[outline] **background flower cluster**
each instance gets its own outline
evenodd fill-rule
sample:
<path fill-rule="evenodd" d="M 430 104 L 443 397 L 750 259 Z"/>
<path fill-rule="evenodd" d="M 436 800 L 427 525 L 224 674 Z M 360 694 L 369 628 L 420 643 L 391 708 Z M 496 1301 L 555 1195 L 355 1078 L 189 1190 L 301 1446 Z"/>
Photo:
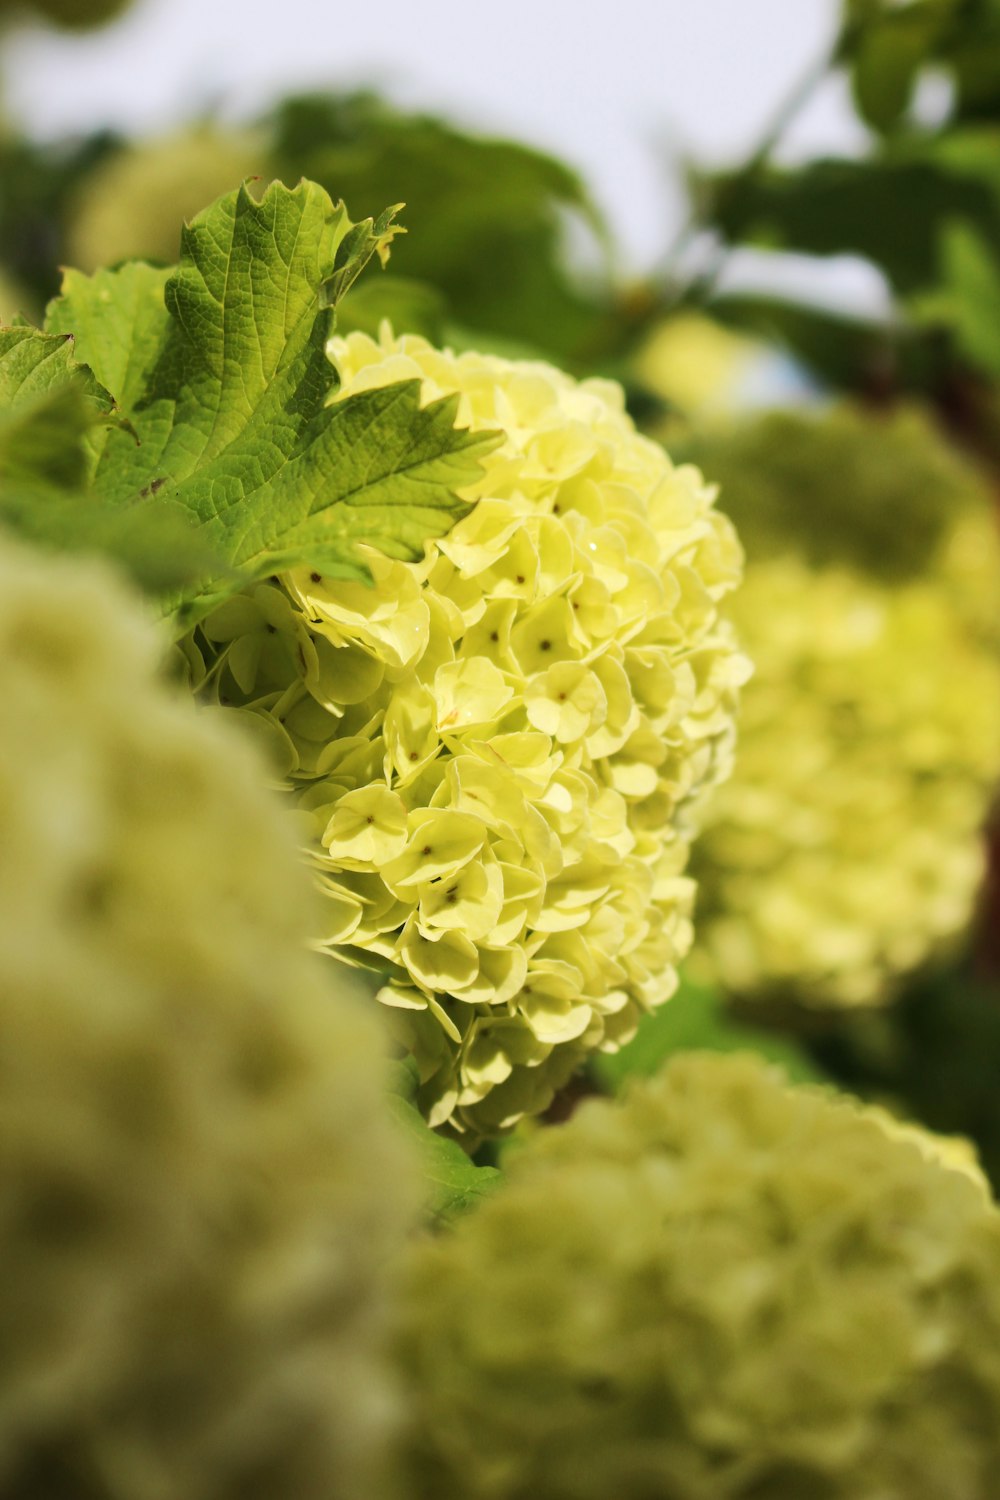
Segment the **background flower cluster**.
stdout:
<path fill-rule="evenodd" d="M 358 997 L 329 988 L 327 966 L 307 949 L 313 895 L 280 804 L 264 787 L 265 767 L 236 734 L 159 680 L 165 642 L 110 568 L 38 555 L 5 539 L 0 550 L 0 1009 L 5 1048 L 0 1066 L 0 1239 L 0 1492 L 17 1500 L 58 1493 L 103 1500 L 174 1500 L 256 1493 L 261 1474 L 290 1495 L 350 1499 L 382 1486 L 387 1442 L 396 1409 L 384 1350 L 389 1308 L 386 1272 L 420 1198 L 410 1158 L 385 1115 L 380 1038 Z"/>
<path fill-rule="evenodd" d="M 825 415 L 776 414 L 708 432 L 693 447 L 722 486 L 748 551 L 747 575 L 732 612 L 757 671 L 743 701 L 738 771 L 710 805 L 696 860 L 700 888 L 699 933 L 708 963 L 730 992 L 819 1008 L 887 1002 L 903 977 L 958 946 L 973 919 L 987 867 L 985 828 L 1000 776 L 1000 624 L 995 581 L 1000 571 L 1000 534 L 979 474 L 946 446 L 917 409 L 883 417 L 843 407 Z"/>

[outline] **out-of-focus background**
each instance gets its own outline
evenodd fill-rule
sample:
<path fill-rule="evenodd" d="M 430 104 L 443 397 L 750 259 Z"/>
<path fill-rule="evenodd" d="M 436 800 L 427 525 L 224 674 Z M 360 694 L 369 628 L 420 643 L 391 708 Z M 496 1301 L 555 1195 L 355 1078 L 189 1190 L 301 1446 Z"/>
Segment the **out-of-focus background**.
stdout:
<path fill-rule="evenodd" d="M 377 86 L 402 103 L 443 113 L 467 125 L 522 139 L 564 158 L 585 176 L 600 204 L 619 226 L 622 246 L 638 266 L 655 256 L 683 210 L 672 160 L 680 151 L 718 162 L 730 160 L 762 132 L 801 74 L 826 51 L 838 25 L 837 0 L 712 0 L 695 5 L 678 0 L 623 0 L 612 9 L 557 0 L 506 0 L 502 7 L 428 0 L 416 5 L 393 0 L 367 7 L 320 0 L 230 5 L 223 0 L 139 0 L 115 27 L 80 38 L 38 24 L 24 28 L 9 44 L 5 68 L 7 105 L 31 129 L 46 136 L 103 123 L 132 131 L 160 131 L 211 106 L 227 117 L 258 112 L 266 101 L 292 89 Z M 786 144 L 792 156 L 854 147 L 862 137 L 841 79 L 823 88 L 795 124 Z"/>
<path fill-rule="evenodd" d="M 9 40 L 5 66 L 5 95 L 10 111 L 42 138 L 103 124 L 131 133 L 159 133 L 206 110 L 230 120 L 258 113 L 266 102 L 294 89 L 376 87 L 404 106 L 444 113 L 459 124 L 530 142 L 578 169 L 614 228 L 622 269 L 638 271 L 657 261 L 687 212 L 680 165 L 685 158 L 719 164 L 733 160 L 764 133 L 801 80 L 829 51 L 839 23 L 838 0 L 712 0 L 696 6 L 677 0 L 625 0 L 611 11 L 560 1 L 511 0 L 502 7 L 460 6 L 447 0 L 359 7 L 308 0 L 231 7 L 222 0 L 140 0 L 113 28 L 81 36 L 30 23 Z M 843 77 L 824 80 L 791 123 L 780 148 L 786 160 L 862 150 L 868 135 L 852 108 Z M 795 258 L 782 266 L 780 281 L 841 305 L 885 306 L 884 284 L 871 267 L 845 255 L 833 267 Z M 746 253 L 726 269 L 727 284 L 775 284 L 771 269 Z"/>

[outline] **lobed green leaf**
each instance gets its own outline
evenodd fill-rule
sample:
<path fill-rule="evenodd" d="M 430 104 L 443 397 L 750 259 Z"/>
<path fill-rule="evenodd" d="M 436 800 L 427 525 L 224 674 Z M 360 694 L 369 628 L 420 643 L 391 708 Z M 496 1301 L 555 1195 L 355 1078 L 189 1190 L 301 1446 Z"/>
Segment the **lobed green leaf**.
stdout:
<path fill-rule="evenodd" d="M 440 534 L 469 508 L 454 493 L 480 474 L 479 459 L 499 439 L 454 428 L 457 402 L 448 399 L 422 408 L 415 381 L 334 401 L 338 377 L 325 352 L 338 302 L 374 255 L 384 260 L 395 232 L 394 210 L 356 226 L 317 184 L 303 182 L 293 190 L 274 182 L 258 201 L 243 187 L 199 215 L 183 233 L 181 263 L 172 273 L 139 262 L 88 277 L 72 271 L 47 317 L 48 340 L 73 332 L 76 354 L 89 368 L 88 378 L 113 391 L 131 429 L 104 433 L 93 469 L 94 493 L 99 504 L 186 516 L 203 548 L 222 564 L 169 601 L 186 627 L 247 580 L 299 564 L 311 565 L 334 577 L 369 579 L 362 546 L 374 546 L 393 556 L 415 559 L 427 538 Z"/>
<path fill-rule="evenodd" d="M 434 1222 L 443 1224 L 472 1208 L 499 1185 L 503 1174 L 495 1167 L 476 1165 L 458 1144 L 431 1129 L 412 1101 L 416 1089 L 415 1064 L 410 1060 L 394 1065 L 390 1109 L 402 1129 L 416 1144 L 422 1164 L 429 1213 Z"/>

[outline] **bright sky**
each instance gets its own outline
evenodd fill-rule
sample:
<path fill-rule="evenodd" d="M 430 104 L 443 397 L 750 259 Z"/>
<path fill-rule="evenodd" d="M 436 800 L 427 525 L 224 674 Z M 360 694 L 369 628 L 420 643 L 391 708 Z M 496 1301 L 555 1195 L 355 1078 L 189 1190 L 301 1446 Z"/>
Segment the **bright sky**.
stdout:
<path fill-rule="evenodd" d="M 683 151 L 718 162 L 746 152 L 809 64 L 826 49 L 837 21 L 838 0 L 580 0 L 375 0 L 141 0 L 118 26 L 80 39 L 34 29 L 10 40 L 5 93 L 11 113 L 46 134 L 111 123 L 155 131 L 212 102 L 230 113 L 258 111 L 281 90 L 311 86 L 384 85 L 398 100 L 442 110 L 456 119 L 550 148 L 579 167 L 610 217 L 632 263 L 640 266 L 661 252 L 681 216 L 680 193 L 666 163 Z M 842 87 L 826 88 L 797 122 L 788 144 L 795 155 L 853 147 L 859 139 Z"/>

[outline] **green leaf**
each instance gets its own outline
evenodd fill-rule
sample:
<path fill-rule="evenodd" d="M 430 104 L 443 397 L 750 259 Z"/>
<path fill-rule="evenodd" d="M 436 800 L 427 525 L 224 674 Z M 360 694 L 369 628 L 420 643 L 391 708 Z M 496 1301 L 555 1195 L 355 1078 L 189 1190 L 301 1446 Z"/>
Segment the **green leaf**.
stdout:
<path fill-rule="evenodd" d="M 79 384 L 71 380 L 46 392 L 40 392 L 11 406 L 0 406 L 0 492 L 10 486 L 30 484 L 37 481 L 65 489 L 85 486 L 88 475 L 88 456 L 85 445 L 93 424 L 93 413 Z"/>
<path fill-rule="evenodd" d="M 115 422 L 124 427 L 111 394 L 96 379 L 92 371 L 78 362 L 73 339 L 66 335 L 46 335 L 27 325 L 0 328 L 0 410 L 6 419 L 9 447 L 17 431 L 38 437 L 42 420 L 47 422 L 49 440 L 55 450 L 46 457 L 36 454 L 38 461 L 63 471 L 71 452 L 74 456 L 72 480 L 82 479 L 88 453 L 96 454 L 96 444 L 91 448 L 92 429 Z M 65 394 L 71 386 L 75 396 Z M 66 425 L 61 427 L 58 411 Z M 40 414 L 49 412 L 47 420 Z"/>
<path fill-rule="evenodd" d="M 128 9 L 132 0 L 30 0 L 29 8 L 38 11 L 44 19 L 58 26 L 76 31 L 102 26 L 116 19 Z M 8 0 L 4 0 L 0 7 L 0 18 L 7 8 L 20 10 L 19 6 L 11 6 Z"/>
<path fill-rule="evenodd" d="M 405 206 L 402 202 L 386 209 L 375 219 L 369 218 L 351 226 L 338 245 L 333 271 L 323 287 L 325 305 L 334 307 L 350 289 L 373 255 L 377 254 L 383 269 L 388 262 L 391 240 L 407 231 L 394 223 L 396 214 Z M 343 210 L 342 202 L 337 208 Z"/>
<path fill-rule="evenodd" d="M 71 269 L 64 273 L 62 293 L 48 308 L 45 327 L 52 333 L 72 337 L 77 357 L 87 362 L 107 388 L 114 391 L 122 410 L 133 411 L 141 402 L 169 331 L 164 294 L 170 271 L 134 261 L 115 271 L 100 271 L 90 277 Z"/>
<path fill-rule="evenodd" d="M 75 331 L 78 353 L 116 394 L 140 441 L 110 431 L 96 467 L 95 488 L 101 500 L 126 506 L 148 496 L 189 516 L 202 543 L 228 566 L 171 602 L 188 626 L 245 580 L 302 563 L 341 578 L 369 579 L 360 545 L 372 545 L 396 557 L 417 558 L 427 537 L 441 534 L 468 508 L 453 491 L 479 476 L 479 460 L 499 438 L 455 429 L 456 398 L 420 407 L 416 381 L 363 393 L 331 405 L 337 375 L 325 352 L 337 301 L 374 254 L 384 258 L 394 231 L 391 211 L 366 224 L 352 226 L 344 208 L 312 182 L 292 190 L 274 182 L 258 202 L 243 188 L 199 215 L 183 233 L 181 264 L 171 275 L 141 264 L 88 277 L 72 272 L 46 323 L 51 332 Z"/>
<path fill-rule="evenodd" d="M 119 565 L 147 593 L 157 596 L 192 589 L 209 568 L 222 572 L 223 564 L 193 531 L 185 514 L 174 506 L 112 507 L 94 500 L 93 492 L 74 491 L 37 481 L 0 485 L 0 523 L 31 544 L 52 551 L 100 555 Z"/>
<path fill-rule="evenodd" d="M 941 239 L 941 259 L 947 302 L 938 302 L 935 309 L 938 316 L 946 309 L 959 349 L 966 358 L 995 378 L 1000 378 L 1000 267 L 988 243 L 970 223 L 953 222 L 945 226 Z"/>
<path fill-rule="evenodd" d="M 222 571 L 225 565 L 194 532 L 184 510 L 166 501 L 154 503 L 141 497 L 131 506 L 117 506 L 95 494 L 88 485 L 110 424 L 117 424 L 127 441 L 136 442 L 106 389 L 98 383 L 90 369 L 76 362 L 73 338 L 20 327 L 0 330 L 0 520 L 7 529 L 35 545 L 61 551 L 103 554 L 120 564 L 139 585 L 153 594 L 190 586 L 211 569 Z"/>
<path fill-rule="evenodd" d="M 412 1101 L 417 1082 L 413 1060 L 395 1065 L 392 1076 L 391 1111 L 406 1135 L 414 1141 L 421 1159 L 430 1215 L 435 1222 L 444 1223 L 472 1208 L 499 1185 L 502 1175 L 498 1168 L 475 1165 L 457 1143 L 438 1134 L 430 1128 Z"/>
<path fill-rule="evenodd" d="M 158 593 L 191 585 L 209 570 L 224 566 L 194 533 L 185 513 L 173 505 L 142 500 L 126 508 L 103 501 L 87 487 L 95 459 L 94 436 L 115 413 L 110 399 L 88 370 L 73 363 L 70 340 L 21 329 L 0 331 L 0 524 L 32 544 L 60 551 L 96 553 L 112 558 L 149 592 Z"/>
<path fill-rule="evenodd" d="M 973 221 L 991 237 L 1000 237 L 1000 200 L 991 185 L 968 174 L 950 170 L 931 148 L 921 143 L 898 148 L 872 160 L 822 160 L 796 170 L 772 169 L 695 178 L 694 189 L 706 203 L 709 221 L 733 244 L 743 242 L 822 255 L 856 253 L 880 266 L 895 289 L 904 294 L 934 286 L 939 278 L 938 241 L 940 224 L 953 216 Z"/>
<path fill-rule="evenodd" d="M 929 66 L 949 76 L 954 89 L 950 112 L 952 122 L 995 117 L 1000 93 L 1000 7 L 995 0 L 908 0 L 904 5 L 888 0 L 846 0 L 845 23 L 836 59 L 852 68 L 855 99 L 867 123 L 884 132 L 906 123 L 906 112 L 918 74 Z"/>
<path fill-rule="evenodd" d="M 987 187 L 996 200 L 1000 202 L 1000 130 L 994 122 L 969 125 L 947 130 L 928 139 L 925 146 L 926 159 L 937 168 L 957 178 L 964 178 Z"/>
<path fill-rule="evenodd" d="M 720 993 L 710 986 L 684 979 L 675 997 L 642 1020 L 636 1036 L 617 1053 L 596 1055 L 590 1067 L 599 1086 L 610 1092 L 618 1092 L 629 1077 L 655 1075 L 675 1053 L 694 1049 L 720 1052 L 753 1051 L 782 1067 L 792 1082 L 823 1082 L 823 1075 L 794 1044 L 770 1032 L 734 1020 L 726 1015 Z"/>
<path fill-rule="evenodd" d="M 863 35 L 856 56 L 853 77 L 854 98 L 865 122 L 880 132 L 887 132 L 899 123 L 909 108 L 918 74 L 932 50 L 935 37 L 935 25 L 924 16 L 903 13 L 899 18 L 908 24 L 874 26 Z"/>
<path fill-rule="evenodd" d="M 884 133 L 901 124 L 908 110 L 918 76 L 924 66 L 939 59 L 940 48 L 952 32 L 954 10 L 961 0 L 910 0 L 905 6 L 887 5 L 878 0 L 848 0 L 837 60 L 851 67 L 854 97 L 863 118 L 873 128 Z"/>

